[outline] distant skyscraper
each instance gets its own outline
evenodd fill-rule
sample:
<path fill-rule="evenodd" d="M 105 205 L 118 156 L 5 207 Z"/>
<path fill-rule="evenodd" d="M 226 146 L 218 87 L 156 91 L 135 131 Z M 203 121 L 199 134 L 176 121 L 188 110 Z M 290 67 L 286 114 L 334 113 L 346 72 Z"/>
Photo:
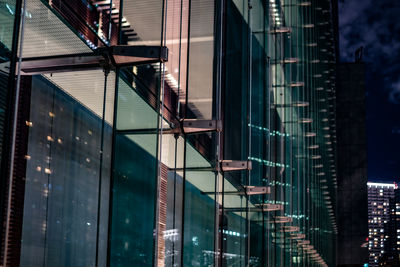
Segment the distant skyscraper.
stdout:
<path fill-rule="evenodd" d="M 338 266 L 342 267 L 349 266 L 359 266 L 368 262 L 368 247 L 362 246 L 368 233 L 367 216 L 367 187 L 359 185 L 366 185 L 367 181 L 367 149 L 365 103 L 365 64 L 362 62 L 353 62 L 351 63 L 341 63 L 337 65 L 337 76 L 338 78 L 336 100 L 337 141 L 338 161 L 338 178 L 337 201 L 339 213 L 338 214 L 338 249 L 337 258 Z"/>
<path fill-rule="evenodd" d="M 400 266 L 400 205 L 400 189 L 394 189 L 394 197 L 390 199 L 389 204 L 389 221 L 385 225 L 385 230 L 384 228 L 385 235 L 384 250 L 384 254 L 379 261 L 380 264 L 383 264 L 383 266 Z"/>
<path fill-rule="evenodd" d="M 385 242 L 389 237 L 389 233 L 385 233 L 385 224 L 389 223 L 390 217 L 390 201 L 394 198 L 395 190 L 398 186 L 396 184 L 384 183 L 378 183 L 368 182 L 368 206 L 369 246 L 369 266 L 378 266 L 380 257 L 384 254 L 385 250 Z"/>

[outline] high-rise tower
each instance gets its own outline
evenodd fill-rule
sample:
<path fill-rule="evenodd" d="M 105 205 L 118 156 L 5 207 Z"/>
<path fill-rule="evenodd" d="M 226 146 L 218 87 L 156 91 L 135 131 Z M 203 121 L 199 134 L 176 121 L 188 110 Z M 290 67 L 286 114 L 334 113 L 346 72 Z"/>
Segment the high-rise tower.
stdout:
<path fill-rule="evenodd" d="M 394 197 L 394 192 L 397 187 L 397 185 L 393 183 L 378 183 L 368 182 L 368 221 L 369 233 L 368 237 L 369 247 L 369 266 L 378 266 L 380 258 L 385 252 L 385 242 L 389 237 L 387 232 L 385 232 L 385 226 L 390 220 L 390 203 Z"/>

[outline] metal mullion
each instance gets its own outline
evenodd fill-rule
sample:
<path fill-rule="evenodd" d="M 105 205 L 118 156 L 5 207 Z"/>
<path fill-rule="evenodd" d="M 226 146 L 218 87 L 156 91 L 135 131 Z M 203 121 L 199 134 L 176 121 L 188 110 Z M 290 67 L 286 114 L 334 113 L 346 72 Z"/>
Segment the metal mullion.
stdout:
<path fill-rule="evenodd" d="M 187 143 L 188 141 L 185 133 L 183 136 L 184 142 L 184 146 L 183 165 L 184 171 L 183 169 L 182 184 L 182 200 L 181 205 L 182 209 L 181 216 L 181 247 L 180 245 L 181 250 L 180 261 L 182 266 L 184 259 L 184 247 L 185 213 L 186 181 L 187 147 Z M 183 119 L 187 118 L 188 108 L 189 82 L 190 57 L 190 48 L 191 16 L 192 10 L 191 0 L 187 0 L 189 1 L 188 12 L 188 20 L 187 51 L 186 78 L 185 76 L 186 81 L 186 85 L 185 104 L 183 112 Z"/>
<path fill-rule="evenodd" d="M 15 103 L 15 92 L 13 91 L 16 85 L 15 78 L 15 73 L 16 64 L 18 60 L 18 54 L 19 34 L 20 30 L 21 16 L 22 4 L 23 0 L 16 0 L 15 14 L 14 18 L 13 29 L 13 33 L 11 49 L 10 66 L 10 70 L 8 78 L 8 83 L 6 97 L 7 100 L 6 105 L 5 112 L 4 131 L 2 143 L 2 148 L 0 176 L 1 182 L 1 191 L 0 206 L 3 207 L 7 204 L 5 197 L 7 194 L 7 187 L 6 189 L 7 182 L 9 163 L 11 159 L 9 155 L 10 151 L 11 136 L 12 130 L 12 117 L 13 113 L 11 109 Z M 5 223 L 4 209 L 1 209 L 0 214 L 2 225 L 6 224 Z M 1 240 L 5 240 L 3 235 L 3 231 L 1 231 L 0 236 Z M 0 246 L 2 245 L 6 246 L 7 245 L 1 241 Z M 3 266 L 7 266 L 3 262 Z M 6 255 L 3 253 L 3 257 Z"/>
<path fill-rule="evenodd" d="M 248 0 L 248 8 L 247 12 L 248 24 L 248 40 L 247 73 L 248 77 L 247 84 L 247 95 L 248 99 L 247 110 L 247 125 L 251 125 L 252 119 L 252 115 L 251 117 L 252 111 L 252 24 L 251 26 L 252 20 L 252 4 L 251 0 Z M 250 210 L 249 209 L 250 196 L 245 196 L 246 206 L 246 221 L 247 243 L 245 247 L 245 251 L 246 255 L 245 260 L 245 266 L 249 266 L 251 250 L 250 248 L 251 244 L 251 226 L 249 214 Z M 247 161 L 251 157 L 252 135 L 252 131 L 250 126 L 246 126 L 248 127 L 247 152 Z M 246 185 L 251 185 L 251 170 L 246 171 Z"/>
<path fill-rule="evenodd" d="M 160 67 L 161 78 L 160 81 L 161 83 L 157 95 L 157 102 L 156 109 L 158 114 L 157 119 L 157 130 L 156 139 L 157 159 L 155 164 L 157 172 L 156 173 L 156 186 L 155 205 L 154 209 L 155 217 L 153 222 L 155 231 L 155 237 L 153 241 L 153 266 L 158 267 L 158 249 L 159 229 L 159 222 L 160 218 L 159 216 L 160 204 L 159 206 L 160 198 L 161 172 L 162 142 L 163 121 L 164 103 L 165 76 L 165 62 L 161 62 Z M 160 45 L 161 46 L 166 44 L 167 18 L 167 0 L 162 0 L 162 9 Z M 159 102 L 161 97 L 161 103 Z"/>
<path fill-rule="evenodd" d="M 20 70 L 21 56 L 23 51 L 24 33 L 24 29 L 25 15 L 20 10 L 26 10 L 26 0 L 23 0 L 23 4 L 21 1 L 17 1 L 17 5 L 16 8 L 20 8 L 16 12 L 13 28 L 13 33 L 12 54 L 11 63 L 15 63 L 10 66 L 10 70 L 14 72 L 14 74 L 9 76 L 9 88 L 15 88 L 15 96 L 13 92 L 8 92 L 9 99 L 8 106 L 9 116 L 6 117 L 6 126 L 10 137 L 4 139 L 11 142 L 11 145 L 6 143 L 4 152 L 9 152 L 7 148 L 11 148 L 10 154 L 3 153 L 3 156 L 10 161 L 9 168 L 9 173 L 7 173 L 7 168 L 6 161 L 2 157 L 4 177 L 9 177 L 8 178 L 8 187 L 6 209 L 6 215 L 1 218 L 5 218 L 5 230 L 3 254 L 3 266 L 7 266 L 8 246 L 8 241 L 10 228 L 11 206 L 13 184 L 14 162 L 17 132 L 17 125 L 19 104 L 21 69 Z M 18 40 L 19 26 L 21 22 L 21 39 L 19 43 Z M 18 67 L 17 73 L 15 73 L 15 66 L 17 62 L 18 51 L 19 52 Z M 10 112 L 11 107 L 14 103 L 14 108 L 13 112 Z M 17 74 L 17 79 L 15 85 L 15 74 Z M 2 184 L 6 185 L 6 178 L 4 178 L 4 183 Z M 5 185 L 4 188 L 6 190 Z"/>
<path fill-rule="evenodd" d="M 109 194 L 108 217 L 108 223 L 107 228 L 108 226 L 107 239 L 107 251 L 106 266 L 109 267 L 111 264 L 111 238 L 112 230 L 111 226 L 112 222 L 113 193 L 114 179 L 115 155 L 115 149 L 117 134 L 117 130 L 116 126 L 117 122 L 118 102 L 119 88 L 119 83 L 120 69 L 118 66 L 115 71 L 115 86 L 114 95 L 113 118 L 112 136 L 111 145 L 111 154 L 110 179 Z M 123 9 L 123 4 L 124 0 L 120 0 L 120 11 L 118 21 L 118 33 L 117 44 L 120 45 L 121 41 L 122 34 L 121 29 Z"/>

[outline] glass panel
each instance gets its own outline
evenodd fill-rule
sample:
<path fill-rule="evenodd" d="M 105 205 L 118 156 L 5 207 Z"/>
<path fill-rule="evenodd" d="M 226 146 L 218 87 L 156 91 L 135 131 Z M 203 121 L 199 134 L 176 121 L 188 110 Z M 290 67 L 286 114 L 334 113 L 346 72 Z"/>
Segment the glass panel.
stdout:
<path fill-rule="evenodd" d="M 156 220 L 157 178 L 157 160 L 158 138 L 157 134 L 158 118 L 157 112 L 138 93 L 147 91 L 146 86 L 139 82 L 135 82 L 136 78 L 128 83 L 129 77 L 124 70 L 119 81 L 117 110 L 116 135 L 114 151 L 113 190 L 110 258 L 110 266 L 125 266 L 129 265 L 152 266 L 154 259 L 154 232 Z"/>
<path fill-rule="evenodd" d="M 26 0 L 26 10 L 23 48 L 22 55 L 24 57 L 29 57 L 46 56 L 91 52 L 91 49 L 65 24 L 57 17 L 53 10 L 49 9 L 41 0 Z"/>
<path fill-rule="evenodd" d="M 186 171 L 186 177 L 184 197 L 184 219 L 183 262 L 183 266 L 213 266 L 215 254 L 214 251 L 215 225 L 215 203 L 214 199 L 215 185 L 215 175 L 213 172 L 201 171 Z"/>
<path fill-rule="evenodd" d="M 174 172 L 173 170 L 169 170 L 167 177 L 167 185 L 166 218 L 166 224 L 165 229 L 162 236 L 163 238 L 165 248 L 164 253 L 165 261 L 164 259 L 165 266 L 182 266 L 181 261 L 181 255 L 182 251 L 181 247 L 182 229 L 182 207 L 183 185 L 183 172 L 181 171 Z"/>
<path fill-rule="evenodd" d="M 224 211 L 222 221 L 220 222 L 220 226 L 222 234 L 221 239 L 221 243 L 223 254 L 222 261 L 224 266 L 242 266 L 246 264 L 247 260 L 247 235 L 248 231 L 247 216 L 247 199 L 243 194 L 239 194 L 239 189 L 226 179 L 224 179 L 223 186 L 223 207 Z"/>
<path fill-rule="evenodd" d="M 113 110 L 110 106 L 113 102 L 115 74 L 109 73 L 106 96 L 104 93 L 104 75 L 102 71 L 89 71 L 91 72 L 65 73 L 47 77 L 40 76 L 26 77 L 21 84 L 23 108 L 30 107 L 20 120 L 20 124 L 28 128 L 26 139 L 23 135 L 18 141 L 25 146 L 26 152 L 20 151 L 25 159 L 25 172 L 16 174 L 26 177 L 20 266 L 35 266 L 39 265 L 60 266 L 105 266 L 108 222 L 108 203 L 110 168 L 112 124 Z"/>
<path fill-rule="evenodd" d="M 182 107 L 185 103 L 187 70 L 188 44 L 188 27 L 189 5 L 189 1 L 185 0 L 169 0 L 166 5 L 167 9 L 166 14 L 166 45 L 169 50 L 169 55 L 168 62 L 165 63 L 165 100 L 173 102 L 169 105 L 176 108 L 172 112 L 182 118 Z M 168 103 L 164 103 L 168 106 Z"/>
<path fill-rule="evenodd" d="M 4 0 L 0 1 L 0 15 L 1 13 L 0 20 L 0 41 L 4 47 L 2 47 L 1 53 L 3 54 L 4 53 L 8 50 L 10 53 L 12 43 L 13 31 L 13 27 L 15 15 L 15 7 L 16 1 L 14 0 Z"/>
<path fill-rule="evenodd" d="M 155 130 L 157 127 L 157 114 L 155 110 L 148 104 L 143 99 L 138 93 L 134 91 L 135 87 L 129 86 L 124 80 L 120 79 L 118 94 L 118 101 L 117 124 L 117 130 L 146 129 L 151 129 Z M 133 84 L 134 86 L 138 85 Z"/>
<path fill-rule="evenodd" d="M 247 231 L 246 212 L 232 212 L 228 211 L 224 213 L 223 221 L 222 234 L 222 246 L 224 251 L 223 258 L 223 266 L 241 266 L 245 265 L 247 256 L 246 254 L 247 248 Z M 240 198 L 243 202 L 241 203 L 244 211 L 246 207 L 245 201 L 246 203 L 246 198 Z"/>
<path fill-rule="evenodd" d="M 191 4 L 190 25 L 189 62 L 188 93 L 187 91 L 188 97 L 186 118 L 212 119 L 214 115 L 213 101 L 214 55 L 214 37 L 215 5 L 214 0 L 201 0 L 199 1 L 192 1 Z"/>
<path fill-rule="evenodd" d="M 2 0 L 0 3 L 0 69 L 0 133 L 0 162 L 1 164 L 3 149 L 3 139 L 4 135 L 6 118 L 6 114 L 8 95 L 9 69 L 7 70 L 4 68 L 9 67 L 9 63 L 4 63 L 10 61 L 12 45 L 13 31 L 13 27 L 15 15 L 15 4 L 16 4 L 14 0 Z"/>
<path fill-rule="evenodd" d="M 115 149 L 114 177 L 113 192 L 111 242 L 111 251 L 110 266 L 152 266 L 153 262 L 154 248 L 153 250 L 154 241 L 153 237 L 155 217 L 156 175 L 156 143 L 157 139 L 155 134 L 139 135 L 123 135 L 119 134 L 116 138 Z"/>
<path fill-rule="evenodd" d="M 9 140 L 11 140 L 11 136 L 8 131 L 11 125 L 9 119 L 13 109 L 10 102 L 10 95 L 15 91 L 12 76 L 15 72 L 15 66 L 9 64 L 11 60 L 17 60 L 16 51 L 12 51 L 14 30 L 13 27 L 15 18 L 19 16 L 15 16 L 16 4 L 16 0 L 0 0 L 0 179 L 1 183 L 0 188 L 0 200 L 3 207 L 0 212 L 1 219 L 3 227 L 1 231 L 2 235 L 1 245 L 2 249 L 6 247 L 10 244 L 21 239 L 20 231 L 7 231 L 6 215 L 7 211 L 8 199 L 7 201 L 9 187 L 7 181 L 9 177 L 7 174 L 10 170 L 8 157 L 9 145 Z M 0 259 L 2 261 L 1 265 L 13 265 L 18 264 L 19 252 L 15 249 L 8 249 L 7 254 L 3 250 Z M 11 218 L 10 223 L 20 226 L 21 222 L 21 214 L 13 211 L 10 206 Z M 18 203 L 13 209 L 21 209 L 22 204 Z M 5 254 L 8 259 L 3 259 Z M 13 186 L 15 189 L 17 186 Z"/>
<path fill-rule="evenodd" d="M 143 2 L 139 0 L 129 1 L 120 0 L 124 2 L 123 3 L 122 13 L 124 25 L 128 26 L 123 33 L 123 44 L 140 45 L 152 45 L 156 46 L 161 45 L 163 15 L 163 0 L 151 0 Z M 135 33 L 129 33 L 129 29 L 133 30 Z"/>

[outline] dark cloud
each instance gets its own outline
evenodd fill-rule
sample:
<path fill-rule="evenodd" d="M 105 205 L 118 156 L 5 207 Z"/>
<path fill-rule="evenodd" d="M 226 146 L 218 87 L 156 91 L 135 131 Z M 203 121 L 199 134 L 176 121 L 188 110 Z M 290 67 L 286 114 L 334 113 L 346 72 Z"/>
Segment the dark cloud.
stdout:
<path fill-rule="evenodd" d="M 365 47 L 364 60 L 371 63 L 371 69 L 381 81 L 382 86 L 380 89 L 384 91 L 387 98 L 391 103 L 400 103 L 400 36 L 400 1 L 396 0 L 381 0 L 377 1 L 367 0 L 341 0 L 339 4 L 339 11 L 340 15 L 339 19 L 341 58 L 345 61 L 352 61 L 354 57 L 354 51 L 361 46 Z"/>

